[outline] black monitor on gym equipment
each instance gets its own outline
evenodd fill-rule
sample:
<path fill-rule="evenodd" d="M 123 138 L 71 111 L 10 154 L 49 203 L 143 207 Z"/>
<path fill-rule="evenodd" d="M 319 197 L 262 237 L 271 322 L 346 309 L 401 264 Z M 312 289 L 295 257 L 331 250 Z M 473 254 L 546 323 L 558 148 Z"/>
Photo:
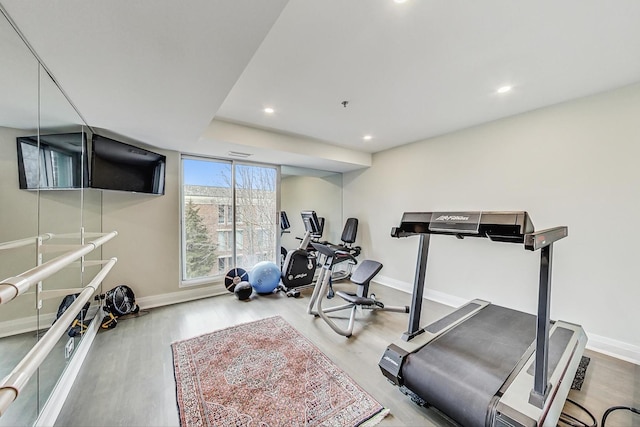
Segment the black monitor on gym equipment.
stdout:
<path fill-rule="evenodd" d="M 301 214 L 306 231 L 311 233 L 311 235 L 315 235 L 322 234 L 322 228 L 320 220 L 316 214 L 316 212 L 312 210 L 306 211 L 301 211 Z"/>
<path fill-rule="evenodd" d="M 280 214 L 280 227 L 281 233 L 287 232 L 290 228 L 290 223 L 288 219 L 288 217 L 285 211 L 281 211 Z"/>

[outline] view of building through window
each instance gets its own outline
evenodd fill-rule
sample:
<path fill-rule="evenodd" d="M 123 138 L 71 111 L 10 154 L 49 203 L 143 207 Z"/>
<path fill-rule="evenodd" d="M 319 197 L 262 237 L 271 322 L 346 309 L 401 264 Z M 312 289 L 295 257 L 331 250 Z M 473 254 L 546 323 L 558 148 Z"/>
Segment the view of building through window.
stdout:
<path fill-rule="evenodd" d="M 183 280 L 223 275 L 234 266 L 250 270 L 258 261 L 276 261 L 276 234 L 277 230 L 276 215 L 276 201 L 277 172 L 275 167 L 235 163 L 217 160 L 183 157 L 183 255 L 182 260 Z"/>

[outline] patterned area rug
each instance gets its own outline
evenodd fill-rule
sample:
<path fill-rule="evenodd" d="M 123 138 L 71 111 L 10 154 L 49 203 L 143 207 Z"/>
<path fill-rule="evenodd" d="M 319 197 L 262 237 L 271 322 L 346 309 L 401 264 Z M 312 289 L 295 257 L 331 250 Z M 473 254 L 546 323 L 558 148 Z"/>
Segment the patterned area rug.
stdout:
<path fill-rule="evenodd" d="M 373 425 L 389 413 L 309 341 L 283 319 L 278 316 L 228 328 L 172 344 L 178 403 L 181 425 L 186 426 L 342 426 Z"/>

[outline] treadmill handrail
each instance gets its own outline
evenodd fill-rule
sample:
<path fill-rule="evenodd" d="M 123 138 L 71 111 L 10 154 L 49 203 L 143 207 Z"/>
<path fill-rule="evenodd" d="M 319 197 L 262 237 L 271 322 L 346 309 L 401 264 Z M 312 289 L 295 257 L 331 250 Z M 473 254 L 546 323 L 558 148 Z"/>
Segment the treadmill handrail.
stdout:
<path fill-rule="evenodd" d="M 550 245 L 559 240 L 568 236 L 568 226 L 559 226 L 532 233 L 526 234 L 524 240 L 524 246 L 526 250 L 534 251 Z"/>

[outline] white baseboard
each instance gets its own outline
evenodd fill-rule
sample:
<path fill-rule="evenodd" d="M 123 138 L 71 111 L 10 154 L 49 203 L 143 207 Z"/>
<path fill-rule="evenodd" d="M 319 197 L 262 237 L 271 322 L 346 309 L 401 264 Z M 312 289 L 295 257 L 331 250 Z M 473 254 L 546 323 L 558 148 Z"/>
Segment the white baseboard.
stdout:
<path fill-rule="evenodd" d="M 223 285 L 215 285 L 199 288 L 191 289 L 146 297 L 136 298 L 136 302 L 140 307 L 142 309 L 146 309 L 168 305 L 190 301 L 208 297 L 220 295 L 228 293 L 228 292 Z"/>
<path fill-rule="evenodd" d="M 38 418 L 34 424 L 34 427 L 49 426 L 53 426 L 64 404 L 78 374 L 82 365 L 88 354 L 89 350 L 98 331 L 100 326 L 99 319 L 94 318 L 85 332 L 81 340 L 72 357 L 53 390 L 49 398 L 43 407 Z"/>
<path fill-rule="evenodd" d="M 469 302 L 469 300 L 431 289 L 425 288 L 423 296 L 426 299 L 448 306 L 457 308 Z M 374 281 L 383 285 L 411 294 L 413 290 L 413 284 L 411 283 L 401 281 L 382 275 L 377 275 Z"/>
<path fill-rule="evenodd" d="M 587 332 L 588 340 L 586 348 L 590 350 L 605 354 L 635 364 L 640 365 L 640 346 L 636 346 L 631 344 L 615 340 L 594 334 L 588 333 Z"/>
<path fill-rule="evenodd" d="M 632 363 L 640 365 L 640 347 L 628 343 L 589 333 L 587 330 L 588 342 L 586 348 L 590 350 L 605 354 Z M 424 291 L 424 298 L 452 307 L 458 307 L 470 301 L 468 300 L 441 292 L 426 288 Z M 408 293 L 412 293 L 413 284 L 401 281 L 381 275 L 377 275 L 375 281 L 380 284 L 386 286 Z"/>
<path fill-rule="evenodd" d="M 36 331 L 38 328 L 37 317 L 36 315 L 0 322 L 0 338 Z M 56 318 L 56 313 L 51 313 L 47 314 L 40 315 L 40 323 L 39 325 L 40 329 L 45 329 L 49 327 Z"/>

